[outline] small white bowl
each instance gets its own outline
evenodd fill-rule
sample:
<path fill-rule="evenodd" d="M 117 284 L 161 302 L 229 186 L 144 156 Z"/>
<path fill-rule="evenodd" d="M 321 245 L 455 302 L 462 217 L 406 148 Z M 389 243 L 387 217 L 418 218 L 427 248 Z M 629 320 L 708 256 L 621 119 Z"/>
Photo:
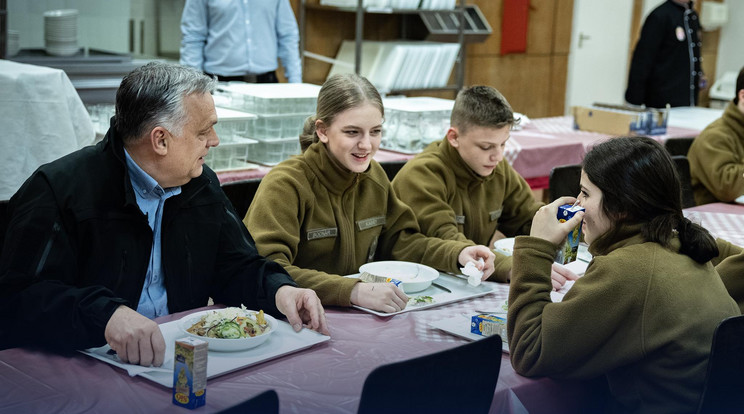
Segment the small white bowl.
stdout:
<path fill-rule="evenodd" d="M 268 324 L 268 329 L 263 334 L 252 337 L 233 339 L 216 338 L 206 337 L 194 334 L 187 331 L 191 326 L 200 321 L 202 316 L 212 312 L 219 311 L 219 309 L 198 312 L 188 315 L 181 319 L 180 327 L 185 335 L 206 341 L 209 345 L 208 347 L 209 351 L 233 352 L 247 350 L 258 346 L 264 343 L 276 329 L 277 325 L 276 319 L 267 314 L 263 314 Z M 248 310 L 247 312 L 257 312 Z"/>
<path fill-rule="evenodd" d="M 512 256 L 515 240 L 515 238 L 505 238 L 503 239 L 499 239 L 494 242 L 494 250 L 497 252 L 502 254 L 506 256 Z"/>
<path fill-rule="evenodd" d="M 435 280 L 439 277 L 439 272 L 431 267 L 416 263 L 401 261 L 382 261 L 376 262 L 366 263 L 359 268 L 360 273 L 366 272 L 377 276 L 388 277 L 402 281 L 402 287 L 405 293 L 409 293 L 418 292 L 427 289 L 431 284 Z"/>

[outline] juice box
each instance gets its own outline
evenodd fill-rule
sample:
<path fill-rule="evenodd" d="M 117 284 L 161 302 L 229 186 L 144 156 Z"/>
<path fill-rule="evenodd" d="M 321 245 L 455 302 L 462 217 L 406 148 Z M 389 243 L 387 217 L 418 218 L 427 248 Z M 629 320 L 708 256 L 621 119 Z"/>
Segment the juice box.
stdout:
<path fill-rule="evenodd" d="M 180 406 L 192 409 L 205 405 L 206 397 L 207 364 L 208 342 L 195 338 L 188 337 L 176 340 L 175 345 L 174 370 L 173 395 L 173 403 Z"/>
<path fill-rule="evenodd" d="M 477 334 L 483 336 L 500 335 L 502 341 L 506 341 L 507 337 L 507 323 L 505 318 L 490 314 L 479 314 L 471 317 L 471 333 Z"/>
<path fill-rule="evenodd" d="M 363 272 L 360 274 L 360 278 L 363 282 L 380 283 L 391 283 L 403 290 L 402 281 L 393 278 L 375 275 L 371 274 L 367 272 Z"/>
<path fill-rule="evenodd" d="M 575 261 L 577 257 L 578 249 L 581 236 L 581 223 L 578 224 L 568 235 L 562 246 L 558 251 L 556 255 L 555 262 L 562 264 L 566 264 Z M 586 209 L 577 205 L 566 204 L 559 207 L 557 217 L 560 222 L 564 222 L 572 218 L 576 212 L 583 211 Z"/>

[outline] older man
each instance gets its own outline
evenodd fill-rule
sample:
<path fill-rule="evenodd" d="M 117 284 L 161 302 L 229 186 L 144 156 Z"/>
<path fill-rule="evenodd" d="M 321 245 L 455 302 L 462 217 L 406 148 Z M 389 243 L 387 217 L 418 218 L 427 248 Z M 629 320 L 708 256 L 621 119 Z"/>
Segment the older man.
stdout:
<path fill-rule="evenodd" d="M 211 93 L 216 83 L 195 69 L 164 63 L 149 63 L 125 76 L 116 95 L 116 113 L 105 139 L 94 147 L 87 147 L 39 168 L 9 201 L 9 226 L 0 262 L 0 347 L 37 346 L 63 350 L 85 348 L 108 343 L 124 361 L 145 366 L 162 364 L 165 350 L 164 338 L 151 318 L 207 305 L 209 296 L 219 303 L 284 314 L 297 331 L 306 323 L 310 328 L 327 333 L 325 318 L 321 303 L 313 291 L 299 288 L 280 266 L 259 255 L 250 236 L 219 186 L 216 174 L 203 164 L 205 155 L 220 142 L 214 130 L 217 118 Z"/>
<path fill-rule="evenodd" d="M 719 201 L 726 202 L 732 202 L 744 193 L 744 68 L 741 69 L 736 82 L 735 96 L 725 109 L 722 116 L 707 126 L 693 142 L 688 154 L 690 164 L 691 182 L 696 203 L 705 204 Z"/>

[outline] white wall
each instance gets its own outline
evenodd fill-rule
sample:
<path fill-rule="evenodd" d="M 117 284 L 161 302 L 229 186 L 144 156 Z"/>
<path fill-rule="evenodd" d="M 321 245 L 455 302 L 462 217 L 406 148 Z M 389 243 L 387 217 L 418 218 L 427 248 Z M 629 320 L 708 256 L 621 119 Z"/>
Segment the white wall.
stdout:
<path fill-rule="evenodd" d="M 716 78 L 718 78 L 724 73 L 728 71 L 739 72 L 744 65 L 744 47 L 742 47 L 742 41 L 744 38 L 744 25 L 741 24 L 744 22 L 744 2 L 741 0 L 725 0 L 724 2 L 728 7 L 729 14 L 727 23 L 721 29 L 720 34 L 719 47 L 717 59 Z"/>

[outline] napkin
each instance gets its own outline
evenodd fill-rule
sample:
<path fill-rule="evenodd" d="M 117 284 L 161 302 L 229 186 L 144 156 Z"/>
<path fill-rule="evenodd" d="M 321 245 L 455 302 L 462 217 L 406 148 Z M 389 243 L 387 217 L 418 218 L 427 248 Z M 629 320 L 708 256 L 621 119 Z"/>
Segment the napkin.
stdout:
<path fill-rule="evenodd" d="M 475 286 L 479 286 L 482 280 L 483 272 L 477 268 L 475 262 L 471 260 L 461 269 L 462 274 L 468 276 L 468 284 Z M 483 266 L 485 261 L 481 258 L 477 261 Z"/>
<path fill-rule="evenodd" d="M 111 348 L 107 345 L 96 348 L 90 348 L 80 352 L 84 353 L 95 358 L 109 363 L 127 371 L 130 376 L 135 376 L 147 372 L 173 372 L 173 356 L 172 351 L 169 359 L 168 357 L 168 351 L 166 351 L 166 358 L 161 367 L 150 366 L 148 367 L 126 363 L 122 362 L 115 353 L 112 353 Z"/>
<path fill-rule="evenodd" d="M 179 333 L 177 323 L 166 323 L 158 325 L 166 342 L 166 349 L 163 364 L 159 367 L 150 366 L 148 367 L 126 363 L 120 360 L 116 353 L 107 344 L 101 347 L 84 349 L 79 351 L 85 354 L 123 369 L 127 371 L 130 376 L 135 376 L 147 372 L 173 372 L 173 360 L 175 352 L 175 346 L 174 342 Z"/>

